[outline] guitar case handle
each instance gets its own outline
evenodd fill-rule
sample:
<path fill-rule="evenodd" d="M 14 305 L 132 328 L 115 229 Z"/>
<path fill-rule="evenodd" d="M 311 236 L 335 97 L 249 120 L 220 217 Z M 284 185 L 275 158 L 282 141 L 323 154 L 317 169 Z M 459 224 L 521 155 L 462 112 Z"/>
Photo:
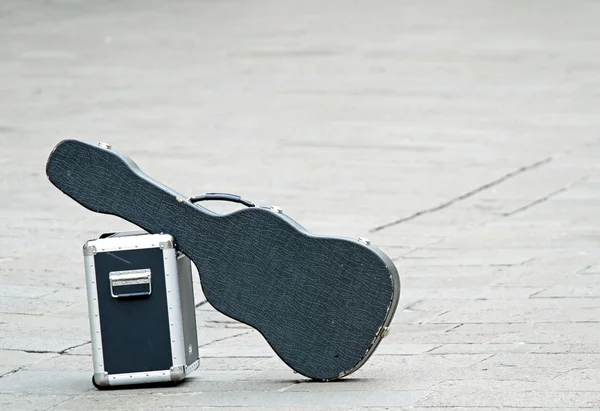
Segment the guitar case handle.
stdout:
<path fill-rule="evenodd" d="M 211 200 L 226 201 L 233 202 L 242 204 L 248 207 L 255 207 L 255 204 L 249 201 L 244 199 L 237 195 L 226 193 L 207 193 L 205 194 L 190 198 L 189 201 L 192 203 L 203 201 L 213 201 Z"/>

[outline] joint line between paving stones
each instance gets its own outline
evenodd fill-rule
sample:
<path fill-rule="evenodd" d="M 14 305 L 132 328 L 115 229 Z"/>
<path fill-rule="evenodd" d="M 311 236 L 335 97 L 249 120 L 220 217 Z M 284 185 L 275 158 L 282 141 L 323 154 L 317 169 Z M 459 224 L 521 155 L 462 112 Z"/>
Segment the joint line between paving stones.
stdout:
<path fill-rule="evenodd" d="M 58 404 L 54 405 L 49 408 L 48 408 L 44 411 L 50 411 L 55 409 L 63 405 L 68 402 L 72 401 L 76 399 L 84 396 L 84 394 L 83 394 L 69 398 L 66 399 Z"/>
<path fill-rule="evenodd" d="M 587 265 L 581 269 L 575 272 L 575 274 L 580 274 L 584 272 L 590 268 L 591 268 L 595 265 L 592 264 L 591 265 Z"/>
<path fill-rule="evenodd" d="M 450 332 L 457 329 L 458 328 L 464 325 L 464 323 L 459 323 L 461 324 L 458 324 L 451 328 L 444 331 L 444 333 Z"/>
<path fill-rule="evenodd" d="M 446 238 L 441 238 L 424 245 L 412 248 L 407 253 L 391 259 L 393 262 L 406 258 L 410 258 L 410 255 L 418 251 L 427 249 L 432 246 L 440 243 L 446 240 L 444 239 Z"/>
<path fill-rule="evenodd" d="M 556 195 L 565 191 L 570 187 L 563 187 L 545 196 L 539 198 L 527 204 L 512 211 L 505 213 L 500 214 L 504 217 L 509 217 L 520 212 L 527 210 L 537 205 L 547 201 Z"/>
<path fill-rule="evenodd" d="M 497 354 L 494 353 L 479 361 L 471 365 L 469 368 L 473 368 L 476 365 L 481 364 L 481 363 L 486 361 L 496 356 Z"/>
<path fill-rule="evenodd" d="M 501 177 L 485 184 L 439 205 L 416 212 L 413 214 L 374 228 L 368 231 L 374 233 L 390 227 L 395 226 L 414 219 L 423 215 L 433 213 L 444 209 L 454 204 L 495 186 L 507 180 L 517 176 L 523 173 L 534 169 L 553 161 L 552 156 L 526 166 L 524 166 Z"/>
<path fill-rule="evenodd" d="M 199 348 L 205 347 L 214 343 L 223 341 L 229 339 L 245 335 L 249 334 L 254 330 L 249 330 L 249 331 L 229 336 L 214 340 L 208 343 L 200 345 L 199 345 L 198 349 Z"/>
<path fill-rule="evenodd" d="M 423 352 L 423 354 L 432 353 L 436 350 L 444 346 L 444 344 L 440 344 L 442 345 L 438 345 L 428 350 Z"/>
<path fill-rule="evenodd" d="M 512 211 L 505 213 L 500 214 L 504 217 L 508 217 L 518 213 L 529 209 L 537 205 L 545 202 L 549 200 L 553 197 L 561 193 L 566 191 L 572 187 L 572 186 L 588 179 L 590 176 L 586 176 L 559 189 L 546 195 L 535 200 L 527 204 Z"/>

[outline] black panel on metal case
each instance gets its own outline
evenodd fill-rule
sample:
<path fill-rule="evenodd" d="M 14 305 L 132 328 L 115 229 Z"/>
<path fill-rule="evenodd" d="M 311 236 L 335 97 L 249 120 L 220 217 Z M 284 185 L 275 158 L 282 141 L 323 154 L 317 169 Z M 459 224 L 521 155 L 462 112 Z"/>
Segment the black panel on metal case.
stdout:
<path fill-rule="evenodd" d="M 104 370 L 110 374 L 115 374 L 150 371 L 167 370 L 173 365 L 171 349 L 167 301 L 165 286 L 164 263 L 162 250 L 157 247 L 145 250 L 128 250 L 98 253 L 94 256 L 100 320 L 103 325 L 101 336 L 104 356 Z M 151 270 L 152 291 L 150 295 L 131 298 L 116 298 L 111 295 L 110 273 L 115 272 L 146 269 Z"/>

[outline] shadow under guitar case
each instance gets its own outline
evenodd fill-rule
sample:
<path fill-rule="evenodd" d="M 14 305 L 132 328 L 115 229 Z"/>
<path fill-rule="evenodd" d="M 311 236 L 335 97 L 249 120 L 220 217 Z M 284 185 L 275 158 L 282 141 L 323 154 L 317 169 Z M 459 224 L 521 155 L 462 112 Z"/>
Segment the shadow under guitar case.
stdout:
<path fill-rule="evenodd" d="M 92 382 L 99 389 L 116 386 L 155 383 L 178 383 L 199 366 L 199 359 L 191 265 L 190 259 L 175 249 L 172 236 L 167 234 L 152 234 L 142 231 L 103 234 L 100 238 L 88 241 L 83 247 L 94 372 Z"/>

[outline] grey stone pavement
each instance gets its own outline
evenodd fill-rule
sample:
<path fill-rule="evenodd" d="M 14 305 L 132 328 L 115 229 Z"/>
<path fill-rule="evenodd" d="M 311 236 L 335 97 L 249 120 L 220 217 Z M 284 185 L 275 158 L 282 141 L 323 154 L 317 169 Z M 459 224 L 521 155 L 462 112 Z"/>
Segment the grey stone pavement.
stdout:
<path fill-rule="evenodd" d="M 40 1 L 1 0 L 0 5 L 0 410 L 122 410 L 242 408 L 253 409 L 393 410 L 600 409 L 600 1 L 500 1 L 313 1 Z M 313 233 L 369 237 L 393 258 L 404 281 L 400 305 L 390 333 L 367 364 L 345 380 L 332 383 L 309 383 L 282 364 L 258 333 L 223 316 L 206 304 L 198 308 L 201 368 L 179 387 L 97 392 L 90 383 L 92 367 L 81 245 L 104 231 L 133 228 L 122 220 L 89 212 L 52 187 L 44 175 L 45 160 L 56 142 L 68 137 L 107 142 L 132 157 L 145 172 L 190 197 L 208 191 L 234 192 L 262 204 L 276 204 Z M 196 277 L 197 303 L 203 299 Z"/>

